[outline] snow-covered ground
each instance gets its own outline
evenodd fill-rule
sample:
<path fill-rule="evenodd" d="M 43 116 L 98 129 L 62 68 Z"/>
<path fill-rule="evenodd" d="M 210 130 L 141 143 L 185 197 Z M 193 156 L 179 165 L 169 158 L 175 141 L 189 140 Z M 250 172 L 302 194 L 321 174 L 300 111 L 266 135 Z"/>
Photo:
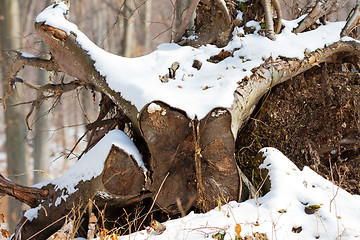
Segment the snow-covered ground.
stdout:
<path fill-rule="evenodd" d="M 268 169 L 271 183 L 271 190 L 264 196 L 257 199 L 251 199 L 243 203 L 232 202 L 202 214 L 189 213 L 186 217 L 165 222 L 166 230 L 161 234 L 145 230 L 121 237 L 120 240 L 143 240 L 147 239 L 162 240 L 179 240 L 188 239 L 195 240 L 212 239 L 215 234 L 225 234 L 224 240 L 235 239 L 236 233 L 235 228 L 237 224 L 241 226 L 240 237 L 253 236 L 253 233 L 265 233 L 269 239 L 299 239 L 303 240 L 318 239 L 360 239 L 360 196 L 352 195 L 323 178 L 307 167 L 300 170 L 286 157 L 279 151 L 273 148 L 263 148 L 262 151 L 265 159 L 261 167 Z"/>
<path fill-rule="evenodd" d="M 162 234 L 158 234 L 154 231 L 144 230 L 128 236 L 121 236 L 120 240 L 137 240 L 154 239 L 158 240 L 181 239 L 213 239 L 213 234 L 225 234 L 224 239 L 235 239 L 235 226 L 241 226 L 240 237 L 257 233 L 266 234 L 269 239 L 353 239 L 360 238 L 360 196 L 352 195 L 323 178 L 307 167 L 301 170 L 279 151 L 273 148 L 265 148 L 261 150 L 265 159 L 260 167 L 268 170 L 271 184 L 271 189 L 265 196 L 239 203 L 231 202 L 203 214 L 190 213 L 186 217 L 165 222 L 166 229 Z M 123 149 L 138 160 L 139 166 L 143 164 L 141 158 L 135 146 L 125 134 L 118 130 L 114 130 L 109 133 L 91 150 L 61 177 L 50 181 L 60 189 L 65 189 L 64 193 L 57 202 L 66 201 L 67 195 L 78 190 L 74 187 L 80 180 L 88 180 L 101 174 L 104 161 L 113 144 Z M 37 213 L 41 206 L 26 211 L 25 215 L 31 220 L 37 217 Z M 50 182 L 46 182 L 37 185 L 39 187 Z"/>
<path fill-rule="evenodd" d="M 265 196 L 239 203 L 235 202 L 230 202 L 203 214 L 196 214 L 192 212 L 182 218 L 172 220 L 162 223 L 167 228 L 164 232 L 159 234 L 150 228 L 125 236 L 119 237 L 119 240 L 180 240 L 189 239 L 194 240 L 213 239 L 217 233 L 224 236 L 224 240 L 236 239 L 236 236 L 243 237 L 257 233 L 264 234 L 270 239 L 286 240 L 291 239 L 307 240 L 314 239 L 360 239 L 360 196 L 350 194 L 317 174 L 306 166 L 302 171 L 298 169 L 293 162 L 276 149 L 272 148 L 265 148 L 261 150 L 265 158 L 263 163 L 260 167 L 268 170 L 271 183 L 270 191 Z M 239 232 L 239 225 L 242 230 Z"/>

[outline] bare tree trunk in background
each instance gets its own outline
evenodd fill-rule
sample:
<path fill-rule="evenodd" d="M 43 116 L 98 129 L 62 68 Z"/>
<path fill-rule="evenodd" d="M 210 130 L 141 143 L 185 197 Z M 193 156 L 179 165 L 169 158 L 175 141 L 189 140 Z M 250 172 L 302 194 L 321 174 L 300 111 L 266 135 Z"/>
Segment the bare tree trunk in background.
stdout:
<path fill-rule="evenodd" d="M 151 51 L 152 49 L 152 42 L 150 28 L 152 16 L 152 0 L 147 0 L 145 3 L 145 14 L 144 21 L 145 35 L 144 48 L 144 52 L 147 53 Z"/>
<path fill-rule="evenodd" d="M 36 110 L 35 120 L 34 143 L 34 175 L 33 182 L 34 184 L 40 182 L 44 180 L 42 171 L 48 171 L 50 164 L 50 158 L 49 143 L 48 141 L 49 139 L 50 119 L 47 113 L 51 106 L 50 102 L 46 101 L 43 101 Z M 39 85 L 44 85 L 49 83 L 49 79 L 50 75 L 48 71 L 38 71 L 38 81 Z M 41 43 L 41 51 L 43 52 L 47 51 L 47 46 L 43 43 Z M 51 4 L 51 1 L 47 0 L 45 4 L 47 6 Z"/>
<path fill-rule="evenodd" d="M 16 107 L 12 107 L 11 104 L 22 102 L 23 92 L 21 86 L 17 86 L 14 90 L 15 94 L 8 99 L 7 104 L 7 108 L 5 112 L 6 140 L 7 166 L 8 177 L 13 181 L 20 184 L 27 184 L 26 167 L 26 148 L 25 144 L 26 138 L 26 128 L 24 120 L 24 109 L 20 106 Z M 21 32 L 20 27 L 19 0 L 1 0 L 0 14 L 5 17 L 2 21 L 1 48 L 6 49 L 19 49 L 21 40 L 19 37 Z M 14 231 L 19 218 L 19 214 L 23 205 L 14 199 L 9 199 L 8 208 L 8 223 L 10 231 Z M 6 80 L 6 75 L 10 72 L 11 61 L 8 60 L 3 62 L 2 67 L 3 80 Z M 5 92 L 7 88 L 7 83 L 4 82 L 3 89 Z"/>
<path fill-rule="evenodd" d="M 33 19 L 34 17 L 36 4 L 34 4 L 34 2 L 30 0 L 25 0 L 23 4 L 22 3 L 22 8 L 20 9 L 22 16 L 27 16 L 21 19 L 21 21 L 22 29 L 27 32 L 28 30 L 29 23 L 31 23 L 32 30 L 31 28 L 30 31 L 34 30 L 33 29 Z M 46 4 L 48 3 L 50 2 L 46 2 Z M 45 4 L 44 5 L 45 7 Z"/>
<path fill-rule="evenodd" d="M 106 3 L 102 1 L 99 2 L 101 3 L 95 3 L 99 1 L 95 1 L 94 6 L 98 6 L 96 18 L 97 20 L 95 25 L 97 32 L 96 36 L 97 36 L 96 44 L 106 50 L 108 50 L 108 43 L 105 39 L 107 29 L 106 26 L 107 15 L 106 12 Z"/>
<path fill-rule="evenodd" d="M 191 31 L 191 34 L 195 33 L 194 32 L 195 16 L 195 11 L 192 15 L 190 22 L 188 24 L 188 29 L 192 30 Z M 186 0 L 186 4 L 187 8 L 190 6 L 193 1 L 194 0 Z"/>
<path fill-rule="evenodd" d="M 134 23 L 135 17 L 135 13 L 134 15 L 135 8 L 135 4 L 134 0 L 125 0 L 124 7 L 124 22 L 123 20 L 124 34 L 123 41 L 121 49 L 121 55 L 125 56 L 126 57 L 130 57 L 134 55 L 136 42 L 135 35 L 135 21 Z"/>
<path fill-rule="evenodd" d="M 82 107 L 82 123 L 89 123 L 89 115 L 88 115 L 90 112 L 90 104 L 92 100 L 90 91 L 81 91 L 80 95 L 80 99 Z M 81 0 L 79 1 L 78 1 L 76 6 L 75 9 L 77 18 L 79 19 L 78 24 L 79 27 L 82 31 L 85 27 L 85 15 L 84 2 L 85 1 Z M 89 134 L 86 136 L 89 137 Z"/>
<path fill-rule="evenodd" d="M 36 110 L 35 118 L 34 139 L 34 151 L 33 155 L 34 159 L 34 175 L 33 182 L 34 184 L 45 180 L 44 175 L 42 171 L 48 171 L 50 164 L 49 158 L 50 160 L 49 141 L 48 143 L 49 138 L 50 120 L 48 112 L 51 106 L 50 102 L 44 100 L 39 106 Z M 43 85 L 49 83 L 49 78 L 50 74 L 46 71 L 38 71 L 38 81 L 39 85 Z M 45 51 L 46 47 L 42 42 L 41 49 Z"/>
<path fill-rule="evenodd" d="M 173 29 L 173 34 L 172 40 L 175 37 L 177 32 L 178 32 L 181 25 L 182 19 L 182 13 L 184 5 L 182 1 L 183 0 L 175 0 L 174 6 L 175 8 L 174 14 L 175 14 L 174 18 Z"/>

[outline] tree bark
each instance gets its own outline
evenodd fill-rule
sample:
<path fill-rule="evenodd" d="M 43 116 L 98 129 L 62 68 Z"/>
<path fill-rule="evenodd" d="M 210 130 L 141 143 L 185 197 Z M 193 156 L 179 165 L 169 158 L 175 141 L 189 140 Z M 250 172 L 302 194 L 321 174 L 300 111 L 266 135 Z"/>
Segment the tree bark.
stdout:
<path fill-rule="evenodd" d="M 145 33 L 144 42 L 144 47 L 145 53 L 147 53 L 151 51 L 152 46 L 152 42 L 150 29 L 152 18 L 152 0 L 146 0 L 145 4 L 144 23 L 144 29 Z"/>
<path fill-rule="evenodd" d="M 153 183 L 150 187 L 150 191 L 159 193 L 154 200 L 164 210 L 170 214 L 175 214 L 182 210 L 186 212 L 194 205 L 203 210 L 207 211 L 217 206 L 219 198 L 224 201 L 239 199 L 240 176 L 236 169 L 236 162 L 234 156 L 235 141 L 231 131 L 231 115 L 226 109 L 216 109 L 211 112 L 201 121 L 191 120 L 184 113 L 161 102 L 155 102 L 142 110 L 140 117 L 140 124 L 143 135 L 148 145 L 151 154 L 150 167 L 153 172 Z M 177 206 L 175 202 L 180 202 L 182 207 Z M 149 106 L 153 106 L 157 105 L 155 109 Z"/>
<path fill-rule="evenodd" d="M 89 56 L 76 41 L 76 37 L 73 33 L 68 36 L 60 30 L 49 27 L 38 22 L 35 27 L 38 35 L 40 36 L 48 47 L 52 55 L 55 59 L 61 70 L 69 75 L 79 79 L 94 86 L 98 91 L 107 95 L 131 121 L 134 127 L 134 129 L 140 136 L 140 133 L 137 119 L 138 109 L 128 101 L 122 98 L 120 94 L 109 88 L 108 84 L 95 68 L 92 61 Z M 69 62 L 75 63 L 69 66 Z M 60 34 L 63 38 L 58 39 Z"/>
<path fill-rule="evenodd" d="M 249 80 L 242 81 L 235 92 L 235 98 L 233 106 L 230 110 L 232 117 L 232 129 L 234 136 L 237 136 L 238 131 L 242 128 L 252 113 L 261 97 L 269 90 L 276 85 L 286 81 L 291 78 L 314 67 L 323 62 L 350 62 L 359 68 L 360 44 L 354 41 L 344 42 L 340 41 L 323 48 L 324 49 L 319 49 L 307 55 L 303 60 L 279 59 L 274 61 L 270 60 L 263 64 L 253 70 L 253 74 Z"/>
<path fill-rule="evenodd" d="M 178 42 L 181 45 L 188 45 L 197 47 L 201 45 L 214 44 L 218 47 L 223 47 L 227 44 L 230 39 L 233 28 L 233 20 L 235 16 L 235 8 L 234 3 L 230 0 L 225 2 L 221 0 L 212 1 L 208 0 L 200 0 L 198 4 L 196 9 L 195 30 L 198 38 L 194 40 L 187 40 Z M 178 35 L 177 39 L 181 39 L 182 36 Z"/>
<path fill-rule="evenodd" d="M 349 16 L 348 18 L 349 18 L 345 26 L 340 35 L 342 37 L 348 36 L 350 33 L 356 26 L 359 22 L 360 18 L 360 0 L 357 0 L 356 3 L 356 5 L 352 12 Z"/>
<path fill-rule="evenodd" d="M 32 195 L 31 201 L 25 203 L 30 203 L 33 208 L 26 212 L 18 224 L 16 231 L 12 239 L 20 240 L 37 239 L 46 239 L 62 227 L 66 220 L 70 218 L 79 217 L 76 213 L 80 212 L 80 218 L 87 210 L 89 200 L 94 200 L 99 208 L 115 206 L 120 208 L 139 201 L 152 195 L 143 191 L 145 184 L 145 176 L 135 160 L 123 150 L 113 145 L 104 164 L 104 169 L 100 175 L 88 180 L 78 182 L 75 187 L 76 191 L 70 195 L 67 189 L 60 189 L 50 182 L 50 183 L 40 188 L 34 188 L 31 193 L 31 188 L 27 188 Z M 11 183 L 2 180 L 0 175 L 0 185 L 6 189 L 15 189 Z M 41 193 L 35 196 L 34 192 Z M 81 222 L 81 218 L 75 220 Z M 23 199 L 30 199 L 22 196 Z M 22 200 L 20 196 L 18 200 Z"/>
<path fill-rule="evenodd" d="M 318 1 L 315 6 L 309 14 L 300 22 L 298 27 L 294 30 L 294 33 L 299 33 L 310 27 L 312 25 L 319 19 L 326 15 L 331 13 L 334 9 L 335 4 L 336 6 L 337 0 L 328 0 L 324 2 Z"/>
<path fill-rule="evenodd" d="M 121 55 L 125 56 L 126 57 L 132 57 L 134 53 L 136 40 L 135 35 L 135 8 L 135 4 L 134 0 L 125 0 L 124 5 L 124 9 L 123 32 L 124 35 L 123 40 L 121 46 Z"/>

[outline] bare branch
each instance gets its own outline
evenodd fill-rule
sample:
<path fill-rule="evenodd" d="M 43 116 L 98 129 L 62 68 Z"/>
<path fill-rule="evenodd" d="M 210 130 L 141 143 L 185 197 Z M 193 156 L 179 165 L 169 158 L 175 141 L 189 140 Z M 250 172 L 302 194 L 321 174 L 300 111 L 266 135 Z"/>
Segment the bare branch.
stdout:
<path fill-rule="evenodd" d="M 42 200 L 46 199 L 49 193 L 48 190 L 31 187 L 27 187 L 25 186 L 19 185 L 7 179 L 0 174 L 0 194 L 5 194 L 11 196 L 24 203 L 31 207 L 33 207 L 37 206 L 40 202 Z"/>
<path fill-rule="evenodd" d="M 320 1 L 317 2 L 317 3 L 310 13 L 301 21 L 299 25 L 293 32 L 295 33 L 299 33 L 310 27 L 312 25 L 319 19 L 326 15 L 330 14 L 334 9 L 332 8 L 336 5 L 337 1 L 335 0 L 328 0 L 324 3 Z"/>
<path fill-rule="evenodd" d="M 189 23 L 191 19 L 192 15 L 196 9 L 197 6 L 200 0 L 193 0 L 193 1 L 187 10 L 187 13 L 184 19 L 183 19 L 178 32 L 177 33 L 174 41 L 177 42 L 179 42 L 184 35 L 186 30 L 186 28 Z"/>
<path fill-rule="evenodd" d="M 350 33 L 356 26 L 359 22 L 360 18 L 360 0 L 357 0 L 356 3 L 356 5 L 352 12 L 350 14 L 347 22 L 345 26 L 342 30 L 340 35 L 341 37 L 348 36 Z"/>
<path fill-rule="evenodd" d="M 4 108 L 6 108 L 6 104 L 5 103 L 8 97 L 10 97 L 13 91 L 13 88 L 16 82 L 16 77 L 18 73 L 23 67 L 27 66 L 31 66 L 36 68 L 43 69 L 49 71 L 59 71 L 59 68 L 57 64 L 52 58 L 49 60 L 36 57 L 26 57 L 25 58 L 24 53 L 18 51 L 12 50 L 4 50 L 1 52 L 13 52 L 17 54 L 14 64 L 13 64 L 11 69 L 10 74 L 7 80 L 8 86 L 8 88 L 4 97 L 0 100 L 3 104 Z"/>
<path fill-rule="evenodd" d="M 44 42 L 49 48 L 52 55 L 63 72 L 73 77 L 74 77 L 94 86 L 98 91 L 103 93 L 108 96 L 131 121 L 136 132 L 140 135 L 140 130 L 138 125 L 137 116 L 139 112 L 137 108 L 129 101 L 121 97 L 121 93 L 112 90 L 106 82 L 104 77 L 100 75 L 100 74 L 93 65 L 94 63 L 86 51 L 80 46 L 76 40 L 76 34 L 72 33 L 68 36 L 63 36 L 58 32 L 63 30 L 54 28 L 50 30 L 44 23 L 36 23 L 35 29 L 39 37 L 41 37 Z M 58 35 L 62 36 L 60 40 Z"/>

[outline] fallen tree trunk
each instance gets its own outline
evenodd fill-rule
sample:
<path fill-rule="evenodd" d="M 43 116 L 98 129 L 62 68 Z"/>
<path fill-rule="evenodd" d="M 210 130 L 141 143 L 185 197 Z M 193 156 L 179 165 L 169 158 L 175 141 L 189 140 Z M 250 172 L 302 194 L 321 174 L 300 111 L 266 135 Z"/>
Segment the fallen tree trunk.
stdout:
<path fill-rule="evenodd" d="M 76 222 L 89 221 L 86 214 L 89 201 L 94 201 L 99 208 L 115 206 L 119 208 L 138 202 L 152 195 L 149 191 L 145 192 L 145 177 L 144 173 L 132 156 L 117 146 L 113 145 L 106 159 L 98 159 L 99 162 L 103 161 L 103 170 L 100 175 L 91 177 L 91 179 L 67 184 L 65 187 L 60 183 L 69 181 L 69 178 L 74 178 L 74 174 L 79 176 L 89 174 L 78 168 L 85 164 L 89 164 L 86 161 L 92 153 L 91 150 L 78 164 L 78 166 L 72 168 L 60 178 L 38 187 L 29 187 L 25 189 L 33 195 L 31 202 L 22 200 L 27 198 L 23 189 L 19 189 L 17 199 L 28 204 L 33 208 L 27 211 L 19 223 L 13 239 L 46 239 L 62 227 L 66 221 L 72 218 L 78 218 Z M 1 176 L 0 180 L 5 183 L 1 185 L 2 190 L 12 188 L 14 184 L 6 180 Z M 85 238 L 87 231 L 85 230 Z"/>
<path fill-rule="evenodd" d="M 119 147 L 111 147 L 102 166 L 103 170 L 89 179 L 78 181 L 73 187 L 77 191 L 61 188 L 51 182 L 39 188 L 26 188 L 20 186 L 21 194 L 8 191 L 17 187 L 3 179 L 4 185 L 0 185 L 0 191 L 15 197 L 35 208 L 26 213 L 18 226 L 14 239 L 45 239 L 62 226 L 68 217 L 74 217 L 76 211 L 85 212 L 89 199 L 98 199 L 100 206 L 111 204 L 120 207 L 139 202 L 145 198 L 151 198 L 162 210 L 171 215 L 185 212 L 194 207 L 206 211 L 216 206 L 219 201 L 245 200 L 255 192 L 248 180 L 238 169 L 235 158 L 235 140 L 239 131 L 250 117 L 260 98 L 273 87 L 323 62 L 350 62 L 358 67 L 360 46 L 358 42 L 338 42 L 307 54 L 304 59 L 279 58 L 275 59 L 269 58 L 259 66 L 252 69 L 252 75 L 240 80 L 234 94 L 233 106 L 226 108 L 217 106 L 201 119 L 191 118 L 181 109 L 177 109 L 164 102 L 158 101 L 150 102 L 140 110 L 120 93 L 110 88 L 106 78 L 96 67 L 96 63 L 88 52 L 79 42 L 79 36 L 73 32 L 68 33 L 61 29 L 40 22 L 35 25 L 36 31 L 49 48 L 52 58 L 46 61 L 39 59 L 24 59 L 19 55 L 9 80 L 9 95 L 16 80 L 16 74 L 25 65 L 29 65 L 59 70 L 77 79 L 68 87 L 74 89 L 79 86 L 87 84 L 93 87 L 105 96 L 98 120 L 90 126 L 95 131 L 104 124 L 108 124 L 106 130 L 110 130 L 116 125 L 130 125 L 130 133 L 142 154 L 149 172 L 145 173 L 131 156 Z M 198 22 L 202 22 L 215 8 L 217 17 L 226 16 L 212 29 L 204 25 L 197 30 L 203 33 L 196 44 L 214 43 L 223 47 L 228 41 L 233 28 L 231 10 L 225 8 L 224 1 L 217 1 L 213 6 L 207 1 L 200 1 L 204 15 L 200 14 Z M 174 78 L 179 65 L 173 64 L 166 78 Z M 122 118 L 105 119 L 110 110 L 115 110 Z M 24 194 L 33 189 L 30 201 Z M 227 55 L 220 60 L 232 55 L 222 49 L 221 53 Z M 46 88 L 34 88 L 40 91 L 45 91 L 56 87 Z M 115 119 L 121 119 L 123 123 L 118 123 Z M 201 62 L 196 68 L 201 69 Z"/>

